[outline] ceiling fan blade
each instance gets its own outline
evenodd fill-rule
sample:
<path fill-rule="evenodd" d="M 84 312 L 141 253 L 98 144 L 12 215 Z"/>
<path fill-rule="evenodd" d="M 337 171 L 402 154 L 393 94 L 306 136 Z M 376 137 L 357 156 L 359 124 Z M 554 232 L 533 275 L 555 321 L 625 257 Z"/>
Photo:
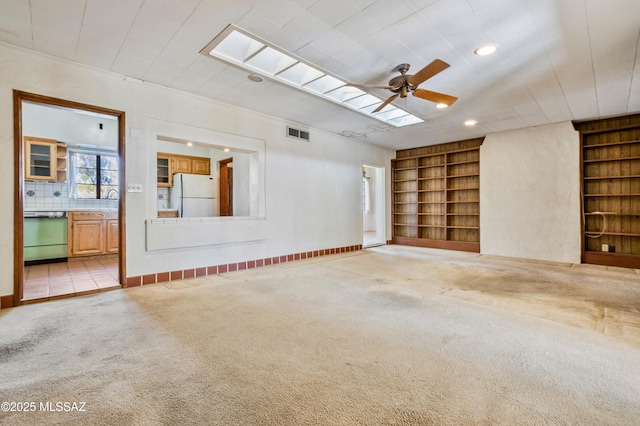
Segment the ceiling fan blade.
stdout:
<path fill-rule="evenodd" d="M 433 60 L 433 62 L 426 66 L 415 74 L 408 77 L 409 84 L 416 86 L 437 74 L 450 66 L 449 64 L 439 59 Z"/>
<path fill-rule="evenodd" d="M 393 86 L 383 85 L 379 85 L 359 84 L 349 84 L 348 82 L 347 86 L 352 86 L 358 88 L 370 89 L 371 88 L 390 89 L 397 89 L 397 87 Z"/>
<path fill-rule="evenodd" d="M 393 95 L 386 100 L 372 112 L 372 114 L 380 111 L 387 105 L 397 98 L 399 95 L 400 94 L 397 94 Z"/>
<path fill-rule="evenodd" d="M 442 103 L 450 106 L 452 104 L 458 99 L 457 97 L 428 90 L 424 89 L 417 89 L 412 93 L 416 96 L 423 99 L 431 101 L 435 103 Z"/>

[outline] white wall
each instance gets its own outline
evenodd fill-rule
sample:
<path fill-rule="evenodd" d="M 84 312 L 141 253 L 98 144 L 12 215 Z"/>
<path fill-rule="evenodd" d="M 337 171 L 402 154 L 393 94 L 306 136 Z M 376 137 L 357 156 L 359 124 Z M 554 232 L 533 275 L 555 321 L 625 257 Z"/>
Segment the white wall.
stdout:
<path fill-rule="evenodd" d="M 54 59 L 0 44 L 0 146 L 5 154 L 0 157 L 0 192 L 11 195 L 14 187 L 13 174 L 13 89 L 119 110 L 125 111 L 127 132 L 126 151 L 126 184 L 143 184 L 143 193 L 126 193 L 127 213 L 126 219 L 127 275 L 131 276 L 234 262 L 312 250 L 362 244 L 362 219 L 360 199 L 362 163 L 389 164 L 394 152 L 311 129 L 311 143 L 296 141 L 285 136 L 286 122 L 184 93 L 136 81 L 130 81 L 122 76 Z M 266 201 L 264 220 L 264 239 L 258 242 L 216 245 L 172 250 L 147 251 L 145 245 L 146 220 L 155 217 L 157 198 L 155 175 L 155 142 L 147 140 L 147 127 L 150 120 L 163 120 L 264 141 L 266 148 L 266 189 L 262 195 Z M 0 268 L 5 271 L 13 271 L 13 203 L 12 199 L 0 207 L 0 251 Z M 0 279 L 0 296 L 13 294 L 13 274 L 4 274 Z M 140 130 L 141 137 L 129 137 L 131 128 Z M 385 231 L 390 234 L 390 223 Z"/>
<path fill-rule="evenodd" d="M 480 149 L 480 226 L 481 234 L 480 245 L 481 253 L 494 255 L 559 262 L 581 263 L 581 220 L 579 135 L 570 122 L 556 124 L 511 131 L 488 135 Z"/>

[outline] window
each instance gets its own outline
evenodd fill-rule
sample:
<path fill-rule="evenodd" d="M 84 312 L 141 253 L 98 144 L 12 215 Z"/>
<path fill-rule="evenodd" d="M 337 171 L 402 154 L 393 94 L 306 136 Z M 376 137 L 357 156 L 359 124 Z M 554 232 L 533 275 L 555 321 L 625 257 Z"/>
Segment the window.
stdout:
<path fill-rule="evenodd" d="M 71 160 L 70 169 L 70 194 L 71 198 L 82 199 L 118 199 L 118 165 L 117 156 L 113 153 L 73 151 L 70 156 Z"/>
<path fill-rule="evenodd" d="M 365 213 L 370 213 L 370 187 L 369 178 L 363 176 L 362 181 L 362 212 Z"/>

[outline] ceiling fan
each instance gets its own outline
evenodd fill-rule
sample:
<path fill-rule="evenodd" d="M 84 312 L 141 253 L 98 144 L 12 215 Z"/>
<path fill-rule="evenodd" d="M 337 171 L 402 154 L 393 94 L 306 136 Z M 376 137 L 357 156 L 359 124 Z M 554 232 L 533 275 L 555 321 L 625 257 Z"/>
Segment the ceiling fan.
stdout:
<path fill-rule="evenodd" d="M 443 104 L 449 106 L 455 102 L 458 98 L 453 96 L 424 89 L 418 88 L 420 84 L 449 67 L 450 65 L 438 58 L 415 74 L 411 75 L 406 74 L 410 67 L 410 64 L 399 64 L 394 70 L 402 74 L 391 79 L 387 85 L 348 84 L 351 86 L 362 88 L 380 88 L 389 90 L 395 94 L 388 98 L 379 106 L 371 113 L 377 113 L 398 97 L 405 99 L 410 91 L 415 96 L 439 104 Z"/>

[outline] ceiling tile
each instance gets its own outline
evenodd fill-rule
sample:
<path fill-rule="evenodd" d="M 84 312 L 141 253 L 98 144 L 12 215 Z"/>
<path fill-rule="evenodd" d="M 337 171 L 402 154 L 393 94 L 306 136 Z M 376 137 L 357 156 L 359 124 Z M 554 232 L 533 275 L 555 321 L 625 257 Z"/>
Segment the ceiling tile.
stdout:
<path fill-rule="evenodd" d="M 172 82 L 172 87 L 189 92 L 195 91 L 224 70 L 227 66 L 219 61 L 212 60 L 202 55 L 198 55 L 194 61 Z"/>
<path fill-rule="evenodd" d="M 300 40 L 306 43 L 311 42 L 332 28 L 331 26 L 319 18 L 306 11 L 287 24 L 284 28 L 291 34 L 292 34 Z"/>
<path fill-rule="evenodd" d="M 120 0 L 107 3 L 92 1 L 87 4 L 76 53 L 76 60 L 97 67 L 110 69 L 138 13 L 142 0 L 131 1 L 127 0 Z M 113 13 L 114 9 L 118 12 Z"/>
<path fill-rule="evenodd" d="M 0 13 L 0 36 L 2 40 L 8 43 L 29 49 L 33 48 L 32 30 L 31 21 L 31 11 L 28 3 L 23 1 L 16 1 L 12 0 L 3 5 L 2 13 Z"/>
<path fill-rule="evenodd" d="M 472 11 L 468 3 L 464 0 L 441 0 L 424 8 L 418 12 L 419 16 L 435 28 L 438 28 L 446 26 L 460 16 L 470 13 Z"/>
<path fill-rule="evenodd" d="M 319 1 L 308 8 L 309 12 L 321 19 L 333 28 L 361 11 L 351 3 L 343 0 L 329 0 L 327 1 Z"/>
<path fill-rule="evenodd" d="M 175 79 L 187 69 L 192 62 L 194 62 L 197 57 L 202 56 L 197 52 L 192 51 L 189 47 L 178 42 L 172 41 L 167 45 L 156 59 L 152 65 L 143 76 L 143 80 L 158 82 L 162 84 L 170 86 Z"/>
<path fill-rule="evenodd" d="M 282 28 L 288 23 L 304 12 L 305 12 L 305 8 L 292 1 L 286 0 L 261 0 L 251 11 L 251 13 L 256 13 L 261 15 L 275 23 Z"/>
<path fill-rule="evenodd" d="M 379 24 L 383 29 L 405 18 L 415 12 L 413 8 L 403 0 L 380 0 L 365 9 L 362 13 Z"/>
<path fill-rule="evenodd" d="M 329 30 L 311 42 L 311 46 L 328 56 L 331 56 L 344 49 L 357 44 L 343 34 L 336 30 Z"/>

